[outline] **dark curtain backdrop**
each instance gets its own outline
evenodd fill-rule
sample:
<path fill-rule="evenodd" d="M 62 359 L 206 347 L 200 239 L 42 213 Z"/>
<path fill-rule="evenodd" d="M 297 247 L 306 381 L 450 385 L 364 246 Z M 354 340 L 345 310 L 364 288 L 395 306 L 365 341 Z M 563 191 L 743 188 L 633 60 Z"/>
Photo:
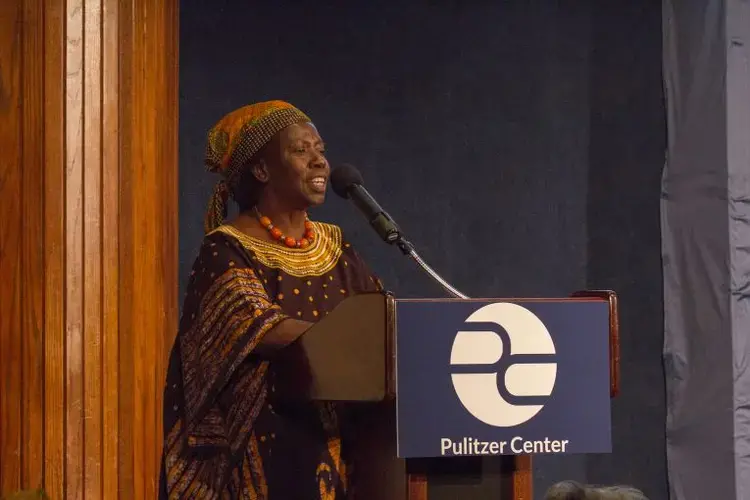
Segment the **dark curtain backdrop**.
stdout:
<path fill-rule="evenodd" d="M 592 482 L 636 484 L 656 500 L 667 498 L 664 465 L 664 397 L 661 361 L 662 329 L 659 233 L 659 185 L 665 147 L 661 73 L 660 4 L 652 1 L 570 2 L 442 2 L 439 7 L 415 2 L 346 3 L 214 1 L 181 1 L 180 121 L 180 267 L 182 289 L 202 236 L 202 217 L 215 179 L 204 171 L 202 161 L 206 130 L 227 111 L 248 103 L 275 98 L 289 100 L 310 114 L 326 139 L 332 164 L 345 161 L 360 166 L 369 188 L 407 232 L 429 262 L 462 291 L 473 296 L 563 296 L 582 288 L 613 288 L 620 294 L 622 331 L 622 394 L 613 404 L 614 454 L 597 456 L 538 457 L 535 461 L 536 498 L 553 482 L 569 478 Z M 356 211 L 334 195 L 312 215 L 341 225 L 391 290 L 401 297 L 439 296 L 443 293 L 409 261 L 379 241 Z M 500 483 L 495 459 L 486 461 L 482 479 L 462 499 L 498 498 Z M 433 488 L 431 499 L 454 498 L 455 489 L 446 484 Z"/>

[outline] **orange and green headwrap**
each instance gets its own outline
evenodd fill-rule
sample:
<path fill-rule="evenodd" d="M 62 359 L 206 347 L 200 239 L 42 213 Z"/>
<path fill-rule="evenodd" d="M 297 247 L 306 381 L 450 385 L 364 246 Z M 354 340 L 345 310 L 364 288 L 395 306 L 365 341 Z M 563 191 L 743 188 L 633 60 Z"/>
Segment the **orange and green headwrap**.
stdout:
<path fill-rule="evenodd" d="M 217 183 L 205 217 L 205 231 L 208 233 L 221 225 L 226 217 L 230 188 L 234 186 L 242 169 L 247 166 L 260 149 L 268 143 L 272 137 L 287 126 L 298 123 L 311 121 L 309 117 L 292 105 L 283 101 L 275 100 L 245 106 L 226 115 L 209 131 L 205 159 L 206 168 L 211 172 L 221 174 L 223 179 Z"/>

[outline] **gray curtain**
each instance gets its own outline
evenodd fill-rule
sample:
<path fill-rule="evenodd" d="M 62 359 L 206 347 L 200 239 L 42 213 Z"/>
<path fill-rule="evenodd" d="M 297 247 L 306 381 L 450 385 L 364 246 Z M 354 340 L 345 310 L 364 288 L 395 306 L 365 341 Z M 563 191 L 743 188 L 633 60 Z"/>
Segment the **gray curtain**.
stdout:
<path fill-rule="evenodd" d="M 662 233 L 665 317 L 664 359 L 667 390 L 667 448 L 670 495 L 673 500 L 750 498 L 750 460 L 748 453 L 750 375 L 747 371 L 749 318 L 747 299 L 750 239 L 750 181 L 750 74 L 747 44 L 750 21 L 748 1 L 736 0 L 697 2 L 663 0 L 664 45 L 664 71 L 668 118 L 668 151 L 662 186 Z"/>

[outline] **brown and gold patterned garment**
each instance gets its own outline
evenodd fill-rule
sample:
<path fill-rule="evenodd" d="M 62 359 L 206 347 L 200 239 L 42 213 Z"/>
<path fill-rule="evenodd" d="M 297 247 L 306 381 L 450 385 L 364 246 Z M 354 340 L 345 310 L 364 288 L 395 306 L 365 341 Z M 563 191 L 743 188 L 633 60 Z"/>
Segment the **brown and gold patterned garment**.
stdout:
<path fill-rule="evenodd" d="M 347 296 L 381 289 L 377 279 L 350 245 L 343 241 L 341 230 L 336 226 L 315 222 L 316 241 L 307 249 L 290 249 L 245 235 L 227 224 L 208 234 L 195 261 L 184 304 L 179 332 L 171 353 L 164 397 L 164 445 L 161 484 L 161 498 L 219 498 L 273 500 L 346 499 L 350 484 L 335 409 L 332 405 L 316 404 L 288 407 L 274 400 L 274 366 L 254 351 L 263 334 L 287 317 L 313 322 L 320 320 Z"/>

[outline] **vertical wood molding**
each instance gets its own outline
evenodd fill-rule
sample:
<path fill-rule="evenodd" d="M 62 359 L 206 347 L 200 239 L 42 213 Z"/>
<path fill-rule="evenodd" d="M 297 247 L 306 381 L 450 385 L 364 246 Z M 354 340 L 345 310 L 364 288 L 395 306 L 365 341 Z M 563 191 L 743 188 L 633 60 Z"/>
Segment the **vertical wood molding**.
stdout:
<path fill-rule="evenodd" d="M 118 370 L 104 369 L 102 379 L 103 402 L 102 415 L 104 432 L 102 446 L 103 469 L 102 474 L 103 498 L 116 498 L 119 490 L 119 433 L 111 433 L 109 429 L 120 429 L 119 406 L 119 311 L 119 219 L 120 165 L 119 134 L 119 36 L 118 21 L 119 9 L 118 0 L 104 0 L 102 12 L 102 120 L 103 132 L 102 155 L 102 282 L 103 292 L 102 361 L 106 367 L 117 366 Z"/>
<path fill-rule="evenodd" d="M 103 375 L 101 330 L 103 322 L 102 252 L 102 158 L 101 145 L 103 134 L 102 107 L 102 32 L 101 14 L 102 8 L 100 0 L 87 0 L 83 8 L 83 19 L 82 44 L 84 49 L 82 67 L 84 77 L 82 95 L 84 104 L 82 153 L 84 169 L 82 213 L 84 242 L 83 250 L 84 302 L 83 318 L 84 402 L 84 433 L 85 439 L 83 481 L 85 498 L 103 498 L 102 483 L 102 471 L 104 463 L 102 452 L 103 427 L 102 422 L 102 379 Z"/>
<path fill-rule="evenodd" d="M 5 217 L 0 229 L 0 396 L 0 496 L 21 488 L 44 487 L 51 499 L 157 498 L 161 443 L 161 406 L 167 350 L 177 330 L 177 95 L 177 0 L 9 0 L 0 4 L 0 209 Z"/>
<path fill-rule="evenodd" d="M 66 118 L 65 101 L 65 28 L 66 8 L 62 1 L 44 0 L 44 86 L 42 92 L 44 99 L 44 199 L 44 297 L 45 304 L 44 317 L 44 399 L 45 442 L 44 455 L 44 486 L 50 498 L 60 499 L 65 498 L 65 457 L 67 452 L 65 444 L 66 384 L 65 343 L 65 304 L 64 300 L 66 267 L 64 238 L 65 234 L 65 122 Z"/>
<path fill-rule="evenodd" d="M 84 284 L 83 265 L 83 215 L 82 211 L 83 197 L 83 115 L 84 111 L 83 94 L 83 0 L 67 0 L 65 22 L 65 112 L 64 227 L 65 269 L 64 288 L 65 346 L 65 380 L 66 392 L 65 419 L 65 468 L 66 496 L 73 499 L 83 498 L 83 483 L 82 479 L 84 452 L 84 398 L 83 383 L 84 371 L 82 351 L 83 345 L 83 288 Z"/>
<path fill-rule="evenodd" d="M 44 52 L 43 9 L 42 0 L 25 0 L 24 5 L 23 67 L 22 78 L 23 85 L 22 172 L 22 193 L 21 198 L 23 219 L 21 281 L 23 289 L 22 312 L 22 332 L 23 351 L 22 358 L 23 396 L 23 428 L 22 441 L 24 448 L 21 479 L 22 484 L 43 486 L 43 460 L 44 361 L 42 356 L 44 345 L 43 331 L 44 319 L 44 208 L 40 201 L 44 199 L 44 174 L 43 170 L 44 148 L 43 94 L 39 92 L 44 82 Z"/>
<path fill-rule="evenodd" d="M 129 384 L 121 380 L 120 409 L 122 436 L 132 440 L 133 445 L 120 454 L 121 495 L 133 498 L 156 498 L 158 489 L 158 472 L 162 438 L 161 403 L 165 373 L 166 350 L 176 332 L 177 324 L 177 132 L 177 1 L 126 0 L 127 12 L 121 6 L 120 31 L 120 135 L 121 139 L 120 262 L 120 378 L 132 380 Z M 154 473 L 141 474 L 144 469 Z M 160 332 L 159 336 L 145 332 Z"/>
<path fill-rule="evenodd" d="M 23 300 L 22 269 L 23 219 L 21 197 L 23 170 L 22 146 L 23 112 L 22 78 L 23 64 L 23 0 L 10 0 L 0 3 L 0 116 L 0 206 L 0 213 L 4 215 L 0 230 L 0 312 L 0 430 L 0 462 L 3 466 L 0 475 L 0 491 L 7 491 L 17 487 L 21 482 L 21 464 L 18 453 L 22 445 L 23 425 L 23 380 L 22 375 L 23 355 L 21 305 Z"/>

